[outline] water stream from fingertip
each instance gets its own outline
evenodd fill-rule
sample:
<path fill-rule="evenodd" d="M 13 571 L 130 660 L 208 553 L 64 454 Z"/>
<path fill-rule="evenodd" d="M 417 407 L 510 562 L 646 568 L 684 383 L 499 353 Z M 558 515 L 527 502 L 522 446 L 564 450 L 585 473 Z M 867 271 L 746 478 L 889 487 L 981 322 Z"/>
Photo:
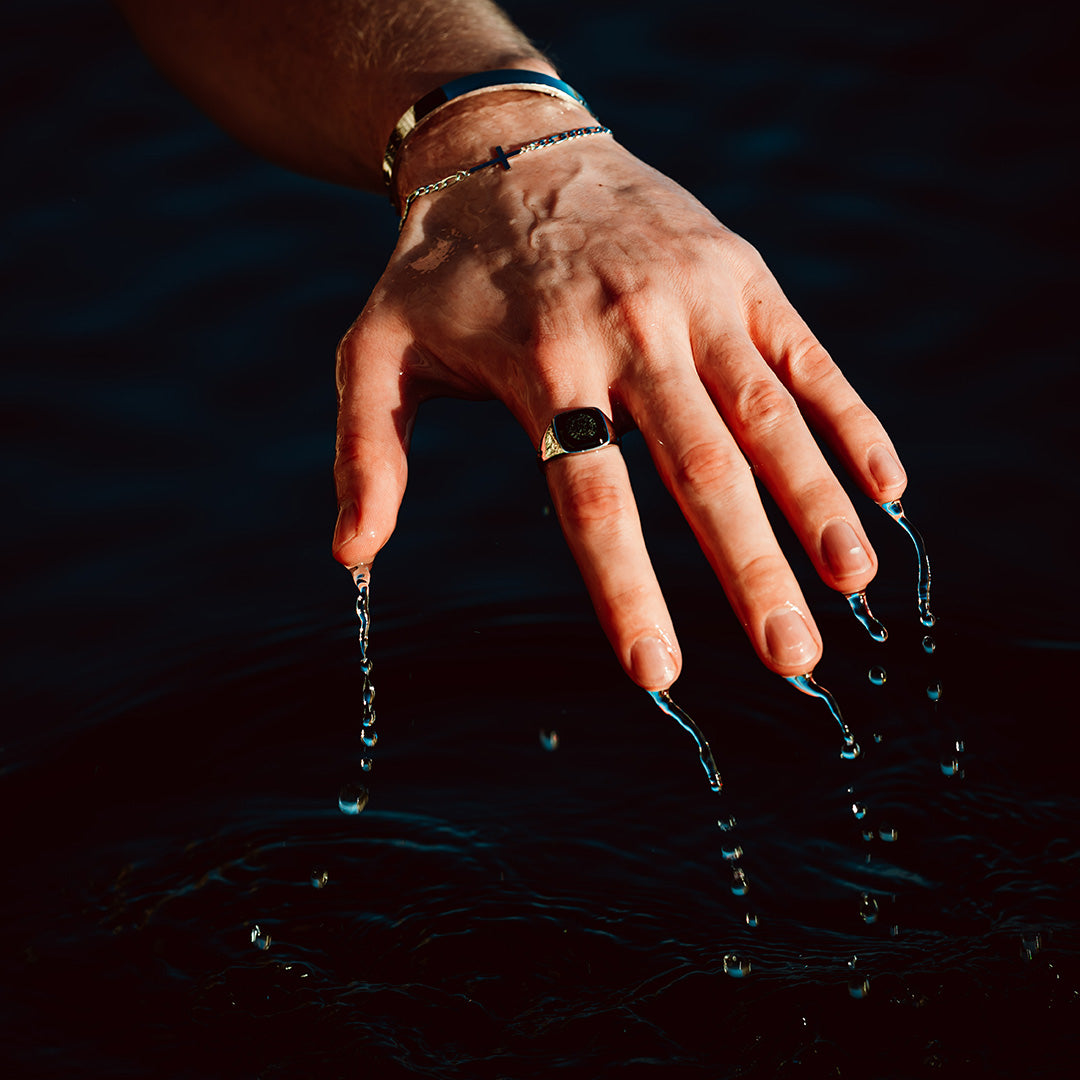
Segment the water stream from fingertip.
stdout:
<path fill-rule="evenodd" d="M 921 535 L 907 517 L 899 500 L 890 502 L 880 504 L 882 509 L 901 526 L 911 539 L 915 547 L 918 561 L 918 574 L 917 597 L 920 621 L 926 628 L 934 625 L 935 619 L 930 607 L 930 590 L 931 574 L 925 544 Z"/>
<path fill-rule="evenodd" d="M 716 793 L 722 792 L 722 780 L 708 743 L 700 729 L 693 719 L 675 703 L 668 690 L 648 691 L 649 695 L 664 713 L 672 718 L 689 733 L 696 743 L 700 761 L 708 779 L 711 790 Z"/>
<path fill-rule="evenodd" d="M 860 756 L 861 750 L 852 733 L 842 716 L 835 698 L 829 691 L 815 682 L 812 672 L 802 675 L 785 677 L 788 682 L 804 693 L 822 700 L 841 729 L 843 741 L 840 756 L 846 760 L 852 760 Z"/>
<path fill-rule="evenodd" d="M 854 615 L 875 642 L 884 642 L 888 637 L 888 631 L 880 621 L 874 616 L 869 607 L 866 592 L 862 591 L 846 595 L 846 598 Z"/>
<path fill-rule="evenodd" d="M 371 564 L 359 564 L 348 569 L 358 591 L 355 608 L 359 624 L 358 640 L 360 655 L 359 665 L 361 674 L 360 698 L 361 702 L 361 740 L 368 751 L 374 748 L 378 737 L 375 729 L 374 688 L 372 678 L 373 667 L 369 654 L 370 622 L 370 586 Z M 339 807 L 343 813 L 354 815 L 360 813 L 367 804 L 369 794 L 365 786 L 354 781 L 344 784 L 339 793 Z M 373 760 L 369 755 L 360 760 L 360 768 L 366 773 L 372 769 Z"/>

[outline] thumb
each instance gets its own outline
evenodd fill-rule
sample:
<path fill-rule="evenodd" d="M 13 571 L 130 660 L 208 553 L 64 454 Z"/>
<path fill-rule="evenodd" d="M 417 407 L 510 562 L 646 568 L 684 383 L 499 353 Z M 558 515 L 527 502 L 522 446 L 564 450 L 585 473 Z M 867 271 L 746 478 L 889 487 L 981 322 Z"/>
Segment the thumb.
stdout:
<path fill-rule="evenodd" d="M 351 329 L 338 347 L 337 371 L 339 406 L 334 476 L 339 508 L 332 546 L 334 558 L 347 567 L 370 563 L 392 534 L 406 485 L 408 441 L 417 406 L 406 392 L 406 357 L 412 341 L 402 328 L 372 325 L 361 320 Z"/>

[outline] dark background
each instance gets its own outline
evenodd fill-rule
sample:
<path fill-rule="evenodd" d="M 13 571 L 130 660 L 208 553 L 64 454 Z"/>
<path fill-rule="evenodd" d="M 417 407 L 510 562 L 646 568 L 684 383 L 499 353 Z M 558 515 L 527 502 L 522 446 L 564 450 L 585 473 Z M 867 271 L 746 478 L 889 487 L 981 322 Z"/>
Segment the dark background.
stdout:
<path fill-rule="evenodd" d="M 838 773 L 828 718 L 758 667 L 702 557 L 632 437 L 627 449 L 652 551 L 688 656 L 679 695 L 708 733 L 746 828 L 747 863 L 774 931 L 744 942 L 691 744 L 627 684 L 595 624 L 523 435 L 497 404 L 434 403 L 420 414 L 400 527 L 374 568 L 374 639 L 382 741 L 371 777 L 357 772 L 353 587 L 331 559 L 334 346 L 377 279 L 396 230 L 382 201 L 276 170 L 232 142 L 159 78 L 107 4 L 52 1 L 9 5 L 5 31 L 2 295 L 5 629 L 0 797 L 9 832 L 4 947 L 11 979 L 12 1059 L 30 1075 L 145 1074 L 146 1062 L 179 1075 L 301 1075 L 318 1060 L 334 1076 L 364 1048 L 383 1069 L 428 1075 L 531 1075 L 530 1069 L 631 1072 L 638 1058 L 692 1074 L 920 1076 L 942 1064 L 958 1075 L 1053 1075 L 1076 1030 L 1076 792 L 1070 756 L 1076 652 L 1075 18 L 1049 3 L 998 11 L 962 4 L 509 3 L 508 8 L 630 149 L 679 180 L 761 250 L 787 292 L 892 434 L 911 477 L 905 505 L 931 547 L 939 650 L 930 660 L 918 648 L 911 546 L 872 505 L 863 514 L 883 565 L 870 597 L 894 637 L 875 653 L 784 535 L 827 639 L 820 671 L 867 747 L 875 724 L 894 754 L 861 765 L 859 792 L 917 839 L 882 877 L 859 884 L 864 849 L 841 812 L 851 774 Z M 918 932 L 864 941 L 843 915 L 867 887 Z M 963 788 L 941 788 L 938 749 L 960 732 L 973 756 Z M 867 956 L 882 991 L 857 1004 L 844 992 L 849 954 Z M 339 783 L 359 777 L 372 788 L 372 808 L 352 822 L 333 807 Z M 730 948 L 755 950 L 756 978 L 734 984 L 718 965 Z M 495 451 L 480 457 L 457 437 L 481 413 Z M 255 918 L 284 924 L 265 955 L 247 940 Z M 871 696 L 863 672 L 884 656 L 890 697 Z M 334 891 L 309 889 L 309 863 L 334 861 Z M 289 986 L 282 960 L 305 965 L 318 993 Z M 563 748 L 544 755 L 535 732 L 558 726 Z M 1038 1037 L 1021 1045 L 1007 1036 L 1019 1016 Z M 190 1058 L 190 1045 L 222 1046 L 214 1064 Z M 403 908 L 420 920 L 414 938 L 392 922 Z M 938 677 L 946 690 L 936 711 L 921 692 Z M 707 1037 L 718 1014 L 732 1024 L 728 1041 Z M 427 960 L 432 939 L 462 944 Z"/>

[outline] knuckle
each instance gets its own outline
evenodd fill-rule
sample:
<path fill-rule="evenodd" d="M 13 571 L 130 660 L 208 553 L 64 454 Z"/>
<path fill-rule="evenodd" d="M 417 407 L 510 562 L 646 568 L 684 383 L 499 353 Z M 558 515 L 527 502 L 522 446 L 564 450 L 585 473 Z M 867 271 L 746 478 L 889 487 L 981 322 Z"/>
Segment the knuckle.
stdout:
<path fill-rule="evenodd" d="M 560 513 L 564 526 L 569 530 L 579 532 L 614 532 L 620 529 L 629 508 L 627 496 L 622 487 L 614 480 L 590 473 L 569 478 L 560 501 Z"/>
<path fill-rule="evenodd" d="M 736 468 L 731 456 L 712 443 L 699 443 L 680 454 L 676 463 L 674 482 L 678 489 L 690 491 L 703 501 L 722 501 L 732 494 L 746 473 L 745 462 L 741 468 Z"/>
<path fill-rule="evenodd" d="M 747 379 L 737 387 L 729 403 L 729 416 L 732 423 L 740 430 L 751 430 L 760 435 L 766 435 L 797 417 L 797 409 L 791 396 L 776 378 L 755 376 Z"/>
<path fill-rule="evenodd" d="M 843 499 L 843 491 L 834 476 L 818 476 L 800 485 L 793 493 L 795 503 L 805 515 L 819 517 L 825 512 L 823 508 L 830 508 L 836 505 L 838 498 Z"/>
<path fill-rule="evenodd" d="M 335 352 L 335 382 L 339 404 L 344 397 L 348 387 L 351 373 L 355 370 L 359 358 L 363 351 L 361 323 L 359 317 L 347 330 L 338 343 Z"/>
<path fill-rule="evenodd" d="M 787 384 L 791 386 L 810 387 L 832 378 L 838 371 L 829 353 L 813 335 L 808 334 L 788 344 L 782 351 L 778 365 Z"/>
<path fill-rule="evenodd" d="M 743 597 L 764 597 L 772 595 L 775 591 L 777 582 L 785 573 L 786 566 L 778 555 L 756 555 L 736 569 L 733 579 L 734 592 Z"/>

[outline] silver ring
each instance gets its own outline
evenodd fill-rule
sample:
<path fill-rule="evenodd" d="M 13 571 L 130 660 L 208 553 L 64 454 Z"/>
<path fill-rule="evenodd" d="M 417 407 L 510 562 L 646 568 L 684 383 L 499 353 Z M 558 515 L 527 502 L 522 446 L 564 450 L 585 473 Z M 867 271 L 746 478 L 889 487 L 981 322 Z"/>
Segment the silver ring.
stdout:
<path fill-rule="evenodd" d="M 543 464 L 562 455 L 591 452 L 610 445 L 618 446 L 618 438 L 611 421 L 598 407 L 584 407 L 556 413 L 543 435 L 538 450 L 538 463 Z"/>

